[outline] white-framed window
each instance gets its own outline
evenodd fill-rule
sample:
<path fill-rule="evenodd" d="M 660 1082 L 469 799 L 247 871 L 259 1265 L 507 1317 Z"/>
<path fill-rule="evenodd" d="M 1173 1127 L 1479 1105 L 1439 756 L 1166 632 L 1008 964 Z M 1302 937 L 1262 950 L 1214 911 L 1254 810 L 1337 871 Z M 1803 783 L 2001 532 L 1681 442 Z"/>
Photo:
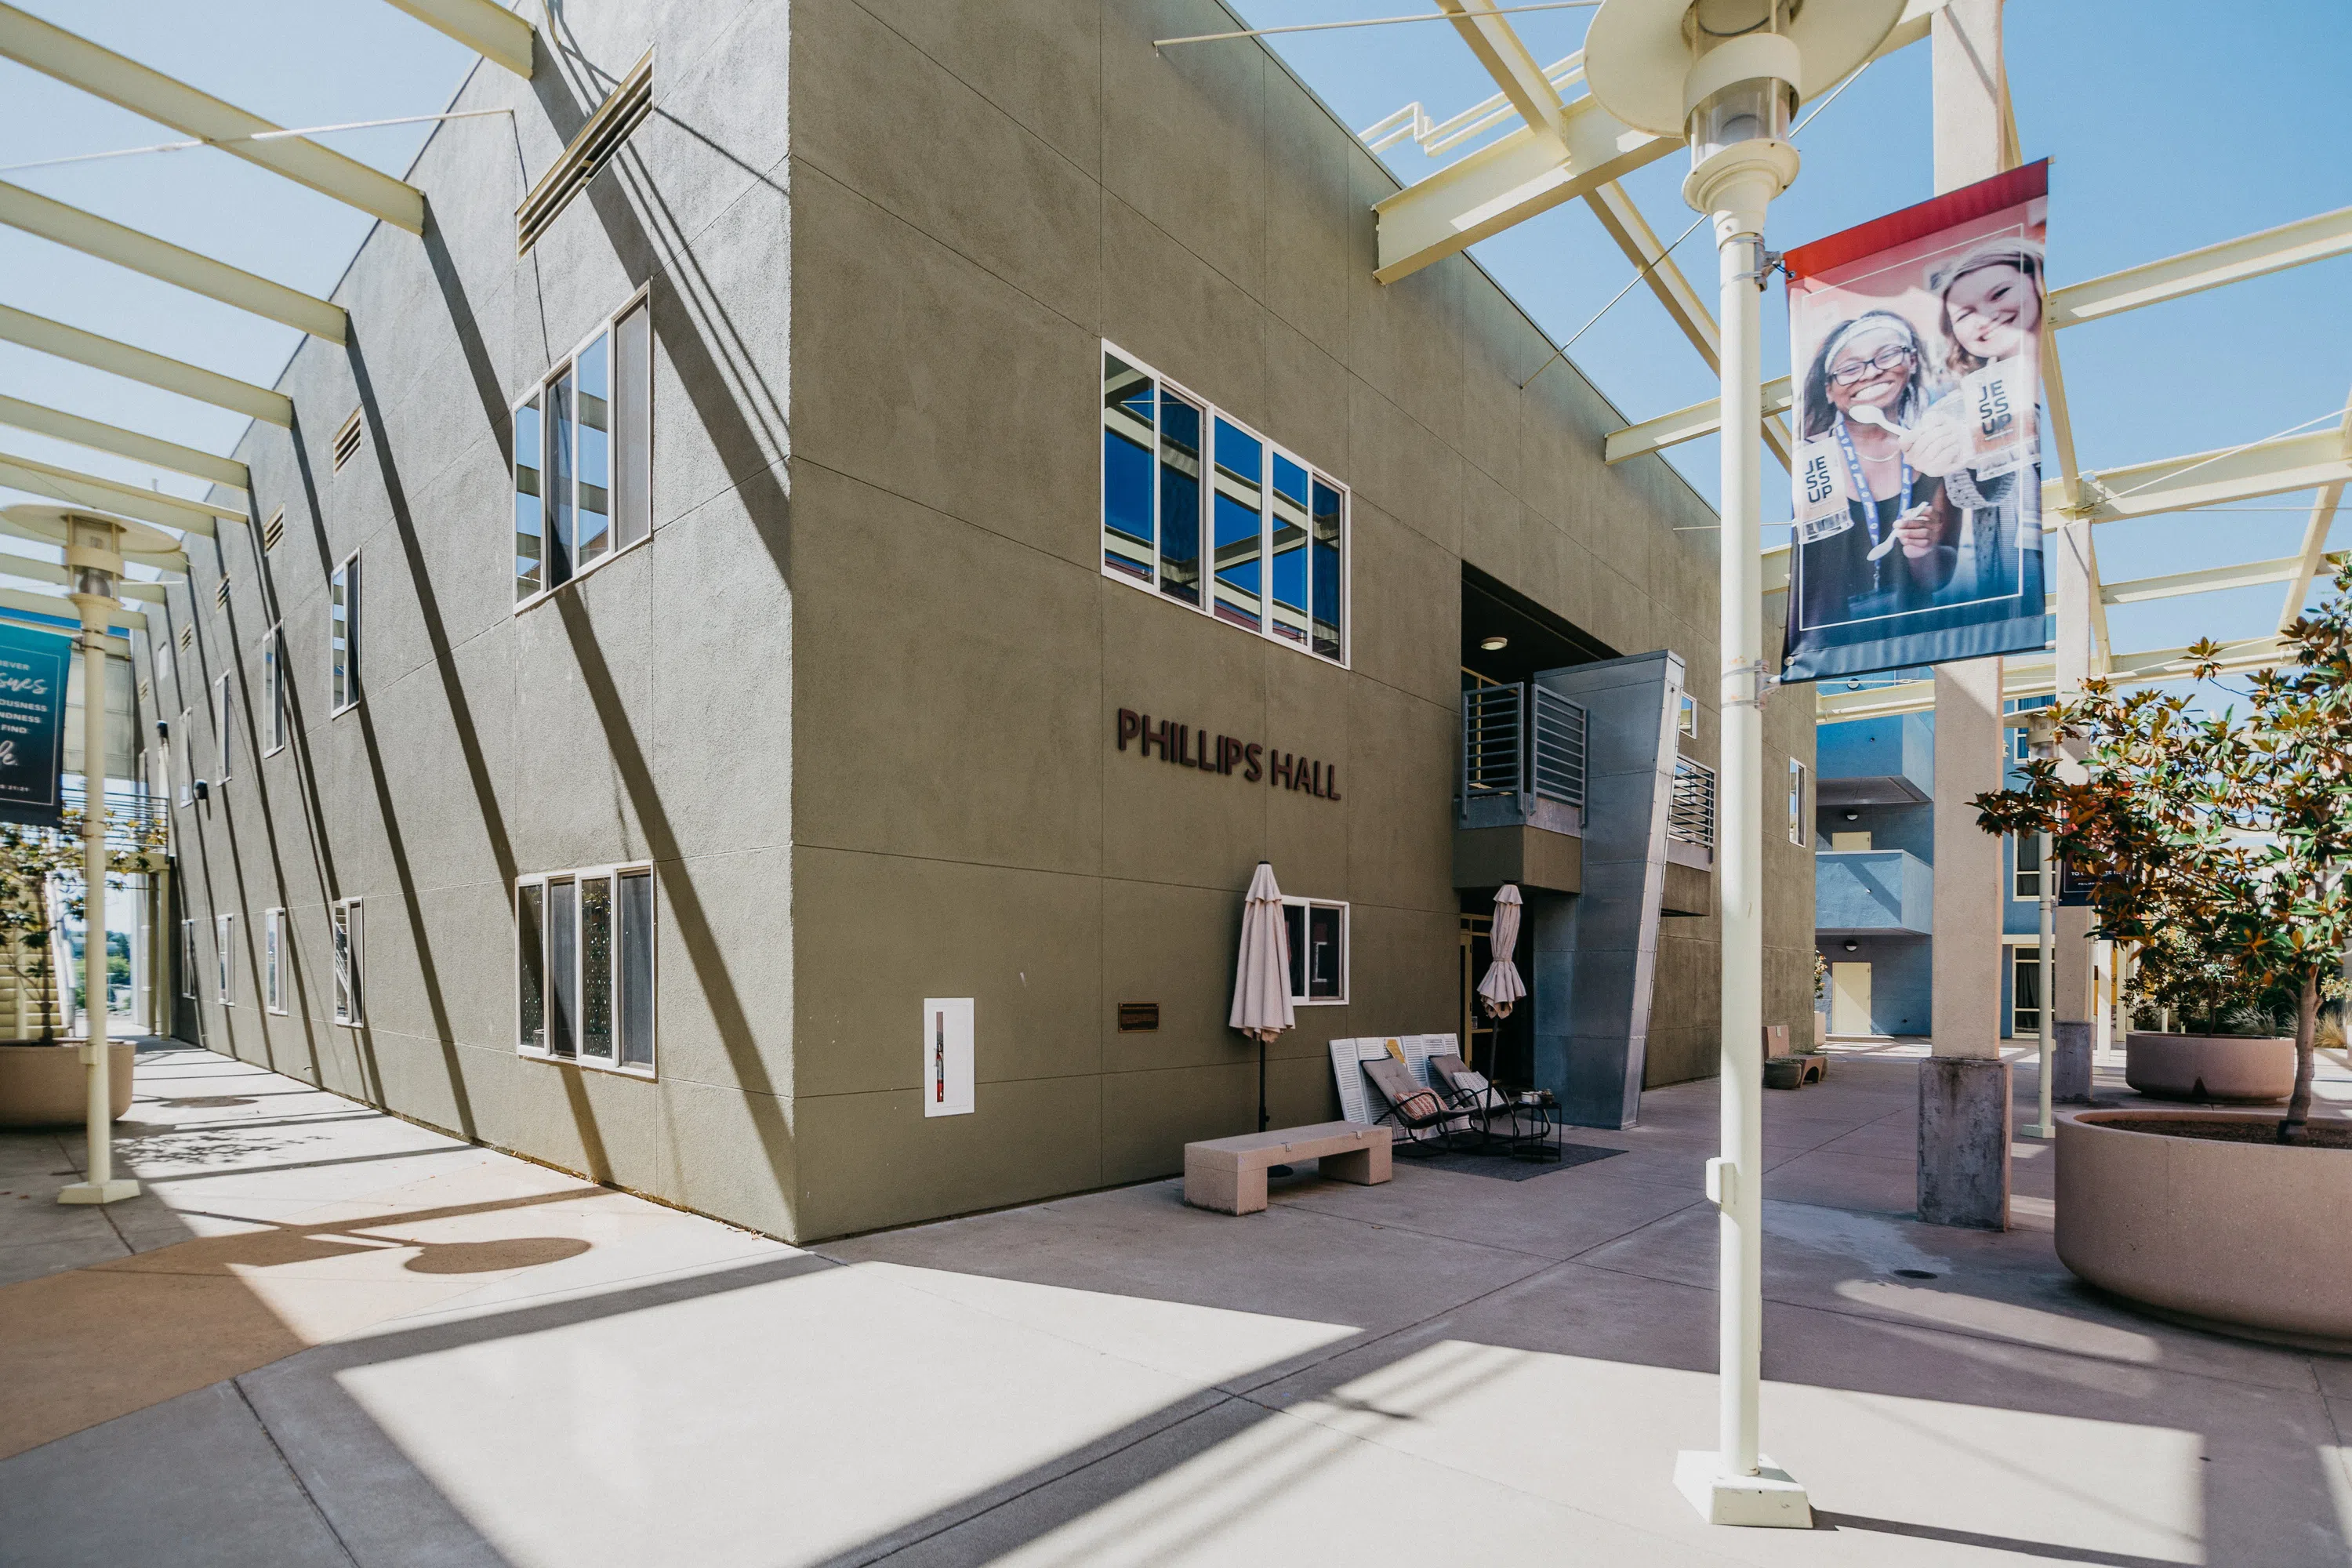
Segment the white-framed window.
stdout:
<path fill-rule="evenodd" d="M 641 863 L 549 872 L 518 879 L 516 888 L 517 1047 L 520 1054 L 646 1075 L 655 1072 L 655 889 L 652 866 Z"/>
<path fill-rule="evenodd" d="M 355 552 L 334 569 L 330 581 L 328 644 L 331 717 L 356 706 L 361 697 L 360 593 L 361 582 L 359 555 Z"/>
<path fill-rule="evenodd" d="M 2040 1036 L 2041 1012 L 2039 1003 L 2041 985 L 2040 951 L 2038 945 L 2015 945 L 2009 948 L 2011 958 L 2011 1037 Z"/>
<path fill-rule="evenodd" d="M 262 637 L 259 647 L 263 690 L 263 702 L 259 731 L 263 755 L 274 754 L 284 748 L 288 741 L 289 720 L 281 629 L 274 625 Z"/>
<path fill-rule="evenodd" d="M 2038 902 L 2042 894 L 2042 866 L 2040 834 L 2011 835 L 2013 860 L 2012 898 L 2019 901 Z"/>
<path fill-rule="evenodd" d="M 227 783 L 233 773 L 236 705 L 231 676 L 225 673 L 215 681 L 214 716 L 217 743 L 217 763 L 215 784 Z"/>
<path fill-rule="evenodd" d="M 234 967 L 232 959 L 236 917 L 233 912 L 216 915 L 216 1000 L 223 1005 L 234 1005 Z"/>
<path fill-rule="evenodd" d="M 1809 769 L 1801 760 L 1791 757 L 1788 763 L 1789 840 L 1797 847 L 1806 847 L 1811 839 L 1809 790 Z"/>
<path fill-rule="evenodd" d="M 284 973 L 286 922 L 283 908 L 270 908 L 265 911 L 263 955 L 263 1001 L 266 1011 L 282 1016 L 288 1011 L 285 997 Z"/>
<path fill-rule="evenodd" d="M 1698 708 L 1694 695 L 1686 691 L 1679 694 L 1678 724 L 1678 732 L 1685 737 L 1696 739 L 1698 733 Z"/>
<path fill-rule="evenodd" d="M 1349 904 L 1339 901 L 1286 897 L 1284 906 L 1289 959 L 1291 999 L 1294 1005 L 1344 1005 L 1348 1000 L 1349 943 Z"/>
<path fill-rule="evenodd" d="M 1349 494 L 1348 487 L 1107 342 L 1103 343 L 1102 528 L 1104 575 L 1342 666 L 1349 662 Z"/>
<path fill-rule="evenodd" d="M 516 607 L 520 609 L 649 538 L 651 521 L 652 361 L 648 294 L 642 289 L 558 363 L 513 409 L 513 537 Z"/>
<path fill-rule="evenodd" d="M 358 1026 L 363 1023 L 363 949 L 361 898 L 349 898 L 333 901 L 329 907 L 333 978 L 333 1020 L 337 1025 Z"/>
<path fill-rule="evenodd" d="M 180 976 L 179 994 L 184 999 L 194 1001 L 197 996 L 197 963 L 196 921 L 190 917 L 180 921 Z"/>

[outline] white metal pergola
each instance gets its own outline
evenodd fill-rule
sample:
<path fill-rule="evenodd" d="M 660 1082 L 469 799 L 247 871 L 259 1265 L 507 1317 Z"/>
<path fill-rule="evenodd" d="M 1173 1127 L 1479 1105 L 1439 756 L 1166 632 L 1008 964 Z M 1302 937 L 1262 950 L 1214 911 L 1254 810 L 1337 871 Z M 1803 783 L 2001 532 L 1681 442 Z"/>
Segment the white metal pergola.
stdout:
<path fill-rule="evenodd" d="M 140 152 L 215 147 L 414 235 L 424 232 L 425 195 L 410 184 L 16 7 L 0 3 L 0 56 L 191 138 Z M 0 223 L 327 341 L 345 342 L 349 323 L 341 307 L 20 186 L 0 180 Z M 293 426 L 293 405 L 284 395 L 0 303 L 0 340 L 281 426 Z M 187 534 L 211 535 L 222 522 L 255 524 L 247 493 L 226 504 L 181 497 L 54 464 L 0 452 L 0 486 Z M 239 492 L 249 492 L 249 476 L 240 461 L 1 394 L 0 425 Z M 489 0 L 387 0 L 391 4 L 517 75 L 531 75 L 535 29 L 530 20 Z M 14 552 L 0 552 L 0 578 L 63 588 L 63 572 Z M 9 588 L 0 605 L 42 614 L 71 615 L 66 596 Z M 1 518 L 0 532 L 51 544 Z M 143 602 L 152 596 L 125 583 L 125 596 Z"/>
<path fill-rule="evenodd" d="M 0 550 L 0 612 L 49 621 L 78 621 L 86 699 L 85 880 L 101 888 L 108 866 L 104 780 L 105 659 L 131 652 L 109 628 L 128 624 L 155 637 L 167 629 L 143 607 L 166 598 L 162 585 L 125 578 L 126 558 L 171 580 L 186 578 L 185 540 L 237 521 L 257 530 L 246 465 L 153 436 L 0 394 L 0 425 L 209 485 L 205 499 L 188 498 L 17 455 L 0 452 L 0 486 L 50 499 L 69 508 L 0 507 L 0 532 L 63 552 L 64 564 Z M 122 153 L 216 148 L 415 236 L 425 231 L 426 198 L 412 185 L 16 7 L 0 2 L 0 56 L 192 138 Z M 0 224 L 331 342 L 347 342 L 350 322 L 342 307 L 14 184 L 0 181 Z M 284 395 L 0 303 L 0 340 L 290 429 L 295 409 Z M 60 1193 L 61 1203 L 106 1204 L 136 1195 L 138 1183 L 112 1175 L 107 1010 L 98 973 L 107 943 L 85 942 L 89 1159 L 84 1178 Z M 388 0 L 392 4 L 524 79 L 533 75 L 536 36 L 530 22 L 490 0 Z"/>
<path fill-rule="evenodd" d="M 2352 474 L 2352 402 L 2333 427 L 2101 471 L 2078 465 L 2056 331 L 2352 251 L 2352 207 L 2343 208 L 2052 290 L 2045 313 L 2044 385 L 2059 473 L 2043 486 L 2044 533 L 2316 490 L 2298 553 L 2113 584 L 2099 580 L 2095 548 L 2088 551 L 2092 673 L 2128 685 L 2184 679 L 2191 664 L 2183 647 L 2116 652 L 2107 639 L 2105 607 L 2268 584 L 2284 584 L 2281 626 L 2296 618 L 2326 558 L 2327 534 Z M 1496 95 L 1441 121 L 1412 102 L 1363 131 L 1361 140 L 1374 153 L 1411 141 L 1436 158 L 1517 121 L 1516 128 L 1379 204 L 1379 279 L 1390 283 L 1563 203 L 1583 200 L 1710 372 L 1719 371 L 1717 323 L 1621 183 L 1625 174 L 1680 150 L 1683 143 L 1625 127 L 1588 94 L 1565 96 L 1583 79 L 1580 52 L 1538 68 L 1496 0 L 1435 0 L 1496 83 Z M 1610 433 L 1603 456 L 1612 465 L 1717 432 L 1721 417 L 1712 398 Z M 1819 722 L 1927 710 L 1935 705 L 1932 680 L 1853 690 L 1817 690 Z M 2059 685 L 2053 656 L 2012 657 L 2002 682 L 2005 699 L 2051 694 Z M 1784 376 L 1762 387 L 1766 444 L 1786 467 L 1793 384 Z M 1873 59 L 1925 39 L 1944 0 L 1913 0 Z M 2273 662 L 2278 645 L 2265 637 L 2230 645 L 2222 668 L 2245 671 Z M 1766 555 L 1766 594 L 1787 590 L 1787 547 Z M 2012 117 L 2005 131 L 2013 161 L 2018 142 Z"/>

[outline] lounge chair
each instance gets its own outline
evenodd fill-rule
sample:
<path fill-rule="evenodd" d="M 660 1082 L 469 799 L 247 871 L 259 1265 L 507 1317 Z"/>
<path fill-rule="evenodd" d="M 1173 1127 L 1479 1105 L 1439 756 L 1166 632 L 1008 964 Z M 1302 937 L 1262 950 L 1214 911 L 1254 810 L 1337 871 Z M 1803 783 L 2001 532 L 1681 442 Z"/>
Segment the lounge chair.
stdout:
<path fill-rule="evenodd" d="M 1476 1121 L 1483 1142 L 1499 1142 L 1514 1149 L 1528 1142 L 1532 1131 L 1523 1123 L 1524 1110 L 1514 1097 L 1496 1089 L 1486 1076 L 1467 1068 L 1458 1054 L 1441 1054 L 1429 1057 L 1428 1067 L 1433 1085 L 1442 1086 L 1441 1098 L 1449 1108 Z"/>
<path fill-rule="evenodd" d="M 1451 1147 L 1454 1132 L 1465 1126 L 1464 1112 L 1449 1106 L 1437 1091 L 1416 1085 L 1407 1068 L 1393 1058 L 1385 1056 L 1362 1061 L 1361 1071 L 1388 1105 L 1374 1121 L 1395 1125 L 1408 1148 L 1442 1149 Z"/>

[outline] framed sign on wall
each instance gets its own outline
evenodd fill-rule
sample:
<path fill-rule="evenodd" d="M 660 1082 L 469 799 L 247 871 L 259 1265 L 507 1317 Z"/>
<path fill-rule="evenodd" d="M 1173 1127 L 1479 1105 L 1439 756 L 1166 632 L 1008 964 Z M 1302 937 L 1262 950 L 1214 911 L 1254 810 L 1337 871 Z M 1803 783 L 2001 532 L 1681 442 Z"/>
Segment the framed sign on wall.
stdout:
<path fill-rule="evenodd" d="M 925 1117 L 969 1114 L 974 1110 L 973 998 L 929 998 L 923 1002 L 922 1068 L 922 1102 Z"/>

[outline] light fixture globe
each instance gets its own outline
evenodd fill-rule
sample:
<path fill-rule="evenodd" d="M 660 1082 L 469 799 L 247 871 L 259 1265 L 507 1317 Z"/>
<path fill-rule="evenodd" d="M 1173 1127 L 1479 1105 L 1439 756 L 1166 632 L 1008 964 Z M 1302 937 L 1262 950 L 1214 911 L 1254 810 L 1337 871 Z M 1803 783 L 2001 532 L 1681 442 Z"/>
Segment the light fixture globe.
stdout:
<path fill-rule="evenodd" d="M 21 503 L 0 509 L 0 515 L 27 536 L 36 537 L 68 549 L 74 544 L 74 521 L 108 525 L 116 530 L 114 550 L 127 560 L 171 570 L 180 570 L 183 547 L 179 539 L 155 527 L 93 509 L 36 503 Z"/>
<path fill-rule="evenodd" d="M 1586 81 L 1601 106 L 1630 126 L 1661 136 L 1685 137 L 1692 101 L 1685 96 L 1685 80 L 1701 56 L 1737 37 L 1777 34 L 1797 50 L 1797 72 L 1791 82 L 1800 102 L 1820 95 L 1868 59 L 1900 18 L 1905 0 L 1606 0 L 1590 26 L 1584 47 Z"/>
<path fill-rule="evenodd" d="M 1689 142 L 1693 165 L 1682 192 L 1693 208 L 1716 214 L 1719 242 L 1735 233 L 1760 232 L 1763 207 L 1795 179 L 1799 157 L 1787 137 L 1796 103 L 1826 90 L 1868 58 L 1899 18 L 1904 0 L 1606 0 L 1586 35 L 1585 59 L 1587 84 L 1601 105 L 1634 128 Z"/>

